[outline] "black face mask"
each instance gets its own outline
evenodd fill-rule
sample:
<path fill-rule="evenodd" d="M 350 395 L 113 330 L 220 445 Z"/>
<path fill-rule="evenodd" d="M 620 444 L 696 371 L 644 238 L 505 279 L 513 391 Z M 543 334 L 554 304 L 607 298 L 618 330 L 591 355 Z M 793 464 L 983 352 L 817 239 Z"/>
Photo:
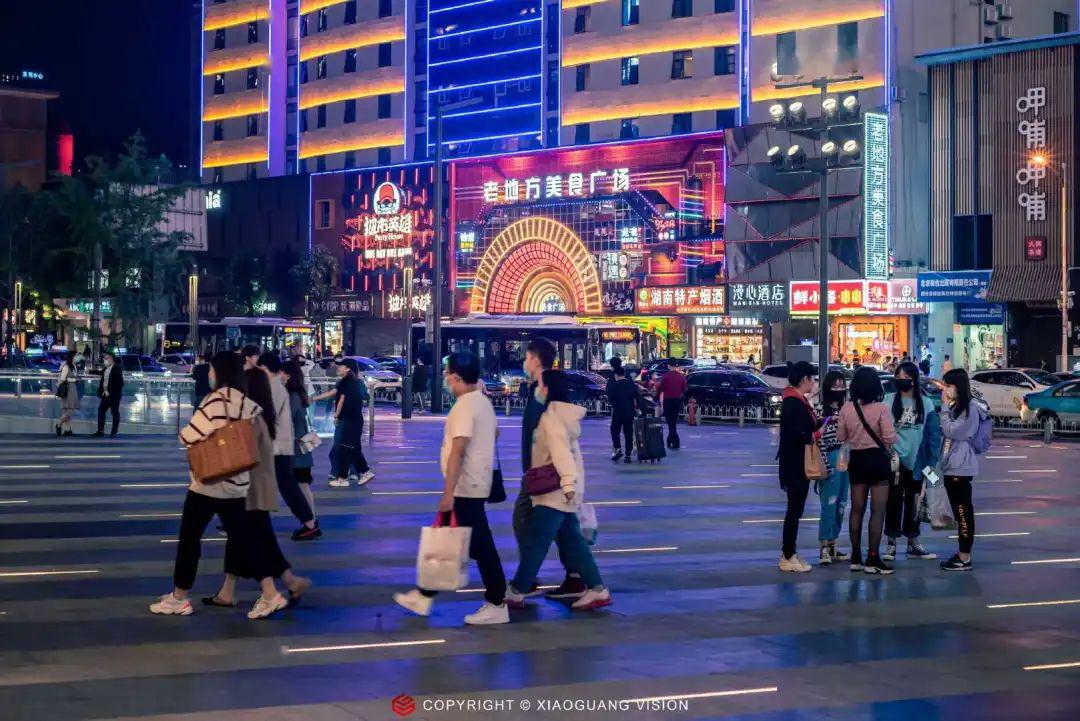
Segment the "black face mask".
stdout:
<path fill-rule="evenodd" d="M 914 381 L 910 379 L 896 379 L 895 383 L 899 391 L 903 392 L 907 392 L 911 391 L 914 387 Z"/>
<path fill-rule="evenodd" d="M 844 404 L 847 396 L 847 390 L 834 390 L 830 389 L 825 392 L 824 397 L 826 405 L 839 408 Z"/>

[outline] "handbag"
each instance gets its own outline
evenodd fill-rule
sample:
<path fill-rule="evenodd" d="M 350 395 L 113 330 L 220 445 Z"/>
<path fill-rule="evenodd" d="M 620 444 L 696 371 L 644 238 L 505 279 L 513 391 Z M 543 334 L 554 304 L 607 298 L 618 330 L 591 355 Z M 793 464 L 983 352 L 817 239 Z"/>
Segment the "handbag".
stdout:
<path fill-rule="evenodd" d="M 258 463 L 258 453 L 253 424 L 250 420 L 239 419 L 231 420 L 225 425 L 217 429 L 203 440 L 187 447 L 189 467 L 194 480 L 207 484 L 221 481 L 254 468 Z"/>
<path fill-rule="evenodd" d="M 495 464 L 492 473 L 492 480 L 491 489 L 487 501 L 489 503 L 499 503 L 504 502 L 507 498 L 498 450 L 496 442 L 495 451 Z"/>
<path fill-rule="evenodd" d="M 468 573 L 467 568 L 472 529 L 468 527 L 458 527 L 455 513 L 451 512 L 449 526 L 443 526 L 443 513 L 438 513 L 434 525 L 422 527 L 417 562 L 417 586 L 422 589 L 432 591 L 453 591 L 463 588 L 468 582 Z"/>
<path fill-rule="evenodd" d="M 550 463 L 528 469 L 524 474 L 522 481 L 522 487 L 528 496 L 538 496 L 561 489 L 561 479 L 554 465 Z"/>
<path fill-rule="evenodd" d="M 322 445 L 322 440 L 315 431 L 309 431 L 297 440 L 300 450 L 304 453 L 309 454 Z"/>
<path fill-rule="evenodd" d="M 828 478 L 829 474 L 823 459 L 820 447 L 816 440 L 804 446 L 804 474 L 808 480 L 823 480 Z"/>
<path fill-rule="evenodd" d="M 69 389 L 69 382 L 65 380 L 59 383 L 55 392 L 55 397 L 62 399 L 66 399 Z"/>
<path fill-rule="evenodd" d="M 899 483 L 899 474 L 900 460 L 899 455 L 887 447 L 867 422 L 861 410 L 861 404 L 857 401 L 852 401 L 860 421 L 864 428 L 889 460 L 889 465 L 890 471 L 893 475 L 893 483 Z"/>

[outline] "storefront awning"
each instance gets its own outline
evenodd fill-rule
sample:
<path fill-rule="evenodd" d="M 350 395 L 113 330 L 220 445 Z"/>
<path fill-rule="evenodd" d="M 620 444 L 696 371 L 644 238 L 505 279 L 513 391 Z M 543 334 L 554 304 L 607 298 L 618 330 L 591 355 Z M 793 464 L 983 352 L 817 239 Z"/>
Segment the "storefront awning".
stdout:
<path fill-rule="evenodd" d="M 995 266 L 987 294 L 987 300 L 993 302 L 1055 302 L 1060 296 L 1060 267 L 1042 262 L 1030 262 L 1023 265 Z"/>

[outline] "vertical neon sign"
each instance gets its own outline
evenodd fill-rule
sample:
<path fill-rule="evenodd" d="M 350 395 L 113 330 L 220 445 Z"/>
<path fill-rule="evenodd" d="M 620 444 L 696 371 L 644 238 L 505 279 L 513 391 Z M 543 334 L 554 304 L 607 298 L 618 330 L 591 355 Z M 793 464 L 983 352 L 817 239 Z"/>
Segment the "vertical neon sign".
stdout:
<path fill-rule="evenodd" d="M 867 112 L 864 117 L 864 182 L 863 186 L 864 206 L 864 274 L 868 280 L 887 280 L 889 275 L 889 236 L 888 232 L 889 168 L 889 123 L 887 114 Z"/>

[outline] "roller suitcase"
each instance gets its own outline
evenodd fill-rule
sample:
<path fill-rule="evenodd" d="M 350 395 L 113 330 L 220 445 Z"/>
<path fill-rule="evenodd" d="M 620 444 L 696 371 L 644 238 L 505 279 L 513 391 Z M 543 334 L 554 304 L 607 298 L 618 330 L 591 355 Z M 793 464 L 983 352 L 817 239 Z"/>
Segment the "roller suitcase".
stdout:
<path fill-rule="evenodd" d="M 639 463 L 648 461 L 658 462 L 666 456 L 666 451 L 663 434 L 664 419 L 649 416 L 637 418 L 634 422 L 635 442 Z"/>

